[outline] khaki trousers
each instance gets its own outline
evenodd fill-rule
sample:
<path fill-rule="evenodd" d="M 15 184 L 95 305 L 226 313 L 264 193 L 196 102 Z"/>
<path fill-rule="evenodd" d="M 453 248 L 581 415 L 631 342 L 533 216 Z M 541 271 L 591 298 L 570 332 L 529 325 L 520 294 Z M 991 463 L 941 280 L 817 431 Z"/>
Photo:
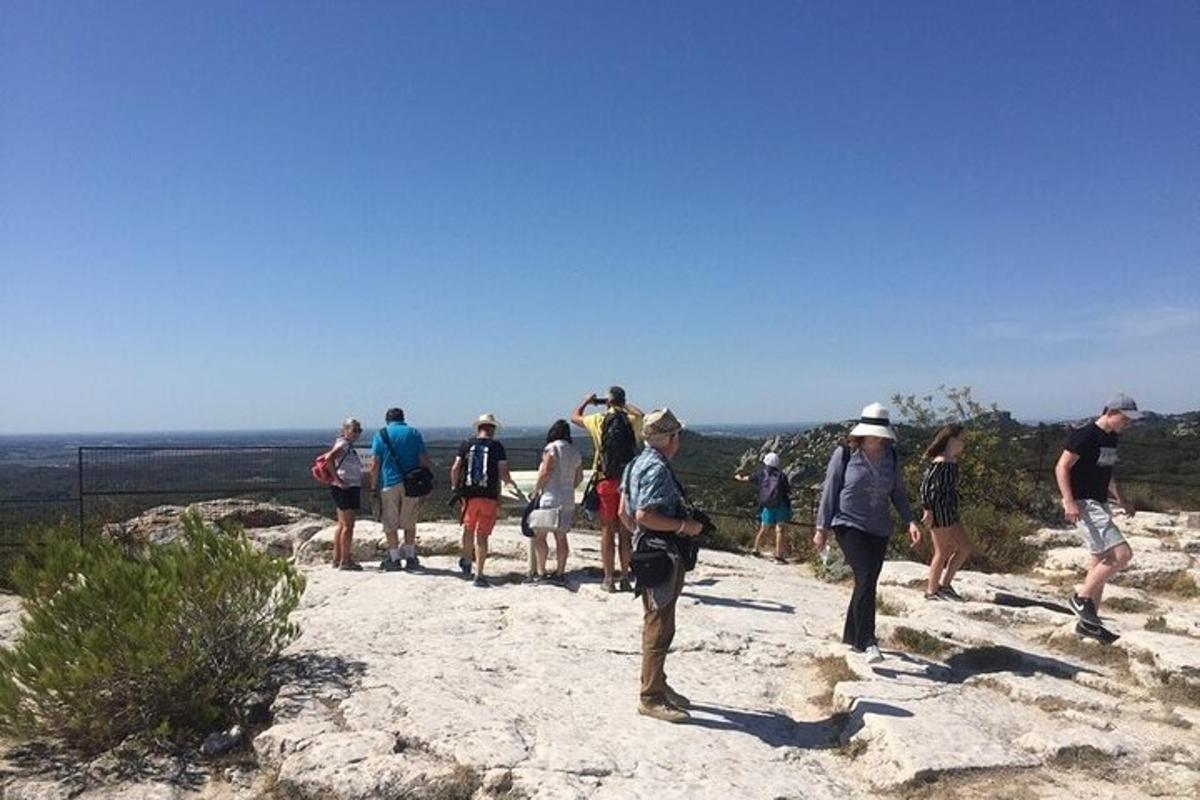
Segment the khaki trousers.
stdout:
<path fill-rule="evenodd" d="M 670 602 L 657 609 L 651 607 L 649 592 L 643 593 L 644 623 L 642 642 L 643 650 L 640 699 L 645 704 L 664 704 L 667 681 L 665 670 L 665 660 L 674 636 L 677 601 L 684 585 L 685 571 L 682 563 L 677 563 L 674 589 Z"/>

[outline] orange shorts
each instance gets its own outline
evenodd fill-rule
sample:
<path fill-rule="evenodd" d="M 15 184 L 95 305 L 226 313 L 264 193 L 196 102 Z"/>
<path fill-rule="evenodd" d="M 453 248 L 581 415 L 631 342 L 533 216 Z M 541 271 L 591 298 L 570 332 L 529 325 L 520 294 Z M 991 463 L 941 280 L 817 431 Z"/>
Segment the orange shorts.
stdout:
<path fill-rule="evenodd" d="M 469 533 L 487 536 L 492 533 L 499 513 L 499 501 L 491 498 L 475 497 L 466 499 L 466 506 L 463 521 L 464 529 Z"/>
<path fill-rule="evenodd" d="M 616 521 L 619 513 L 620 493 L 620 486 L 619 481 L 612 479 L 601 479 L 596 486 L 596 492 L 599 503 L 598 517 L 601 522 L 609 522 Z"/>

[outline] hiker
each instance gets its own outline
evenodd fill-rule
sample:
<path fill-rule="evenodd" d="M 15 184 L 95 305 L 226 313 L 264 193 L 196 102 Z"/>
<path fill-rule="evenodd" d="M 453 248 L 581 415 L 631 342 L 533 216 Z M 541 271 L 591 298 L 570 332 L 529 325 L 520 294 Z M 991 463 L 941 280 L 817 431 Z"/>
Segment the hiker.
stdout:
<path fill-rule="evenodd" d="M 476 437 L 462 442 L 451 468 L 450 480 L 463 501 L 462 555 L 459 560 L 459 567 L 465 577 L 470 576 L 474 564 L 474 585 L 478 587 L 490 586 L 483 573 L 488 552 L 488 541 L 498 517 L 501 483 L 508 484 L 521 496 L 508 468 L 506 451 L 502 443 L 495 438 L 501 426 L 493 414 L 482 414 L 475 422 Z"/>
<path fill-rule="evenodd" d="M 1090 554 L 1086 576 L 1079 592 L 1070 598 L 1070 606 L 1078 618 L 1077 633 L 1109 642 L 1117 638 L 1104 627 L 1098 611 L 1106 583 L 1130 563 L 1134 553 L 1114 521 L 1108 498 L 1115 499 L 1132 518 L 1135 508 L 1122 497 L 1113 474 L 1120 433 L 1143 415 L 1132 398 L 1119 393 L 1107 403 L 1098 418 L 1071 433 L 1066 446 L 1055 466 L 1055 475 L 1066 519 L 1075 525 Z"/>
<path fill-rule="evenodd" d="M 353 445 L 362 432 L 361 422 L 352 417 L 345 420 L 330 450 L 323 455 L 324 460 L 333 465 L 336 478 L 330 487 L 336 510 L 337 524 L 334 537 L 333 567 L 348 571 L 361 571 L 362 567 L 351 558 L 351 546 L 357 511 L 361 508 L 361 491 L 363 472 L 361 460 Z"/>
<path fill-rule="evenodd" d="M 585 509 L 588 504 L 588 494 L 594 492 L 601 529 L 601 554 L 603 569 L 602 590 L 611 593 L 617 591 L 614 579 L 616 550 L 620 554 L 620 591 L 633 591 L 628 579 L 631 547 L 631 533 L 619 520 L 620 479 L 625 468 L 636 456 L 638 443 L 642 438 L 644 412 L 626 401 L 626 393 L 622 387 L 612 386 L 604 400 L 593 394 L 585 398 L 571 415 L 571 422 L 588 431 L 595 447 L 589 488 L 585 495 Z M 605 405 L 606 410 L 585 416 L 584 411 L 591 405 Z"/>
<path fill-rule="evenodd" d="M 770 529 L 774 528 L 775 535 L 774 552 L 774 560 L 785 564 L 784 549 L 784 524 L 792 520 L 791 493 L 790 481 L 780 467 L 780 456 L 773 452 L 763 457 L 763 469 L 758 473 L 760 524 L 753 545 L 754 555 L 761 555 L 762 542 Z"/>
<path fill-rule="evenodd" d="M 620 502 L 620 515 L 634 526 L 638 568 L 638 592 L 642 597 L 644 613 L 642 644 L 643 649 L 638 713 L 673 723 L 689 720 L 690 701 L 667 684 L 665 660 L 674 636 L 677 601 L 683 586 L 687 560 L 684 551 L 693 546 L 694 538 L 703 531 L 702 522 L 688 518 L 682 489 L 669 464 L 679 452 L 683 425 L 669 409 L 654 410 L 645 417 L 646 446 L 625 471 Z"/>
<path fill-rule="evenodd" d="M 941 427 L 923 454 L 929 462 L 924 472 L 920 488 L 921 503 L 924 510 L 922 522 L 930 531 L 933 548 L 925 595 L 925 599 L 931 601 L 944 600 L 962 602 L 963 598 L 952 588 L 952 581 L 957 571 L 967 560 L 971 552 L 971 546 L 958 513 L 958 494 L 959 472 L 957 459 L 966 446 L 966 435 L 963 424 L 952 424 Z"/>
<path fill-rule="evenodd" d="M 818 509 L 813 543 L 818 553 L 824 549 L 832 531 L 853 572 L 854 586 L 844 625 L 843 642 L 866 655 L 867 662 L 873 664 L 884 660 L 875 637 L 876 589 L 893 527 L 888 499 L 906 525 L 913 547 L 919 542 L 921 533 L 908 502 L 901 465 L 894 444 L 896 436 L 891 426 L 887 409 L 876 402 L 863 408 L 861 418 L 849 434 L 848 443 L 835 449 L 829 462 Z"/>
<path fill-rule="evenodd" d="M 567 534 L 573 525 L 575 504 L 575 490 L 582 481 L 582 455 L 573 442 L 569 425 L 566 420 L 559 419 L 550 427 L 532 496 L 537 498 L 537 508 L 556 515 L 555 525 L 550 527 L 535 526 L 533 543 L 535 554 L 534 579 L 546 578 L 546 563 L 548 556 L 548 533 L 553 532 L 555 539 L 556 569 L 549 577 L 550 581 L 559 585 L 565 584 L 565 571 L 569 548 Z"/>
<path fill-rule="evenodd" d="M 413 570 L 421 566 L 416 551 L 416 525 L 422 498 L 408 495 L 405 485 L 405 477 L 419 468 L 429 470 L 430 464 L 423 439 L 419 431 L 406 423 L 404 411 L 400 408 L 391 408 L 385 414 L 385 426 L 376 433 L 372 442 L 373 459 L 370 474 L 380 498 L 382 524 L 389 552 L 381 562 L 380 569 L 384 571 Z M 401 551 L 398 538 L 398 529 L 404 530 L 404 545 Z"/>

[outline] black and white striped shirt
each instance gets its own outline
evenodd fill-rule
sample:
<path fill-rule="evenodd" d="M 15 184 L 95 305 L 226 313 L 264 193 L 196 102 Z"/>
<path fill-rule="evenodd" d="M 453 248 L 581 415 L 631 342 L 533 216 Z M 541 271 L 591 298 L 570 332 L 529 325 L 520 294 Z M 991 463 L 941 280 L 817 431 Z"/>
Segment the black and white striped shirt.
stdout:
<path fill-rule="evenodd" d="M 926 468 L 920 489 L 921 501 L 924 508 L 932 513 L 934 527 L 946 527 L 958 523 L 958 486 L 959 472 L 957 463 L 948 461 L 933 461 Z"/>

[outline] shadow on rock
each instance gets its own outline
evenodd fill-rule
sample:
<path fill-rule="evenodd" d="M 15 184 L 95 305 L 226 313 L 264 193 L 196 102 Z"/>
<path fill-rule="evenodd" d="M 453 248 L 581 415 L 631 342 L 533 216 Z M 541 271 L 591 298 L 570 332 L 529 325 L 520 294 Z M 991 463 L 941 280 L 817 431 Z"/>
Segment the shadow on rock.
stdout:
<path fill-rule="evenodd" d="M 174 754 L 149 752 L 143 747 L 127 744 L 89 761 L 84 760 L 75 752 L 56 744 L 33 742 L 15 747 L 7 751 L 4 758 L 10 767 L 0 777 L 6 787 L 33 779 L 55 781 L 67 792 L 73 794 L 92 787 L 122 783 L 153 783 L 164 784 L 190 791 L 199 791 L 208 777 L 198 753 L 186 749 Z"/>
<path fill-rule="evenodd" d="M 823 720 L 808 722 L 797 721 L 782 713 L 754 711 L 713 705 L 693 705 L 692 712 L 708 716 L 693 716 L 688 725 L 695 727 L 748 734 L 773 747 L 796 747 L 806 749 L 826 749 L 835 747 L 862 727 L 862 716 L 868 713 L 899 717 L 913 716 L 909 711 L 883 703 L 872 701 L 858 703 L 853 716 L 842 713 Z"/>
<path fill-rule="evenodd" d="M 696 600 L 702 604 L 723 607 L 730 607 L 751 610 L 793 614 L 795 610 L 794 606 L 769 600 L 754 600 L 727 598 L 685 591 L 680 596 Z"/>
<path fill-rule="evenodd" d="M 931 663 L 900 652 L 889 653 L 893 658 L 920 668 L 919 673 L 879 666 L 871 667 L 874 673 L 885 678 L 900 679 L 917 674 L 929 680 L 950 684 L 960 684 L 977 675 L 985 674 L 1006 673 L 1027 677 L 1041 674 L 1064 679 L 1072 679 L 1080 673 L 1097 674 L 1096 670 L 1046 655 L 1035 654 L 1009 647 L 996 645 L 968 649 L 956 653 L 947 658 L 943 664 Z"/>
<path fill-rule="evenodd" d="M 1017 608 L 1023 608 L 1038 607 L 1069 616 L 1073 615 L 1073 611 L 1069 607 L 1059 603 L 1007 593 L 1000 592 L 995 594 L 992 602 L 996 605 Z"/>

